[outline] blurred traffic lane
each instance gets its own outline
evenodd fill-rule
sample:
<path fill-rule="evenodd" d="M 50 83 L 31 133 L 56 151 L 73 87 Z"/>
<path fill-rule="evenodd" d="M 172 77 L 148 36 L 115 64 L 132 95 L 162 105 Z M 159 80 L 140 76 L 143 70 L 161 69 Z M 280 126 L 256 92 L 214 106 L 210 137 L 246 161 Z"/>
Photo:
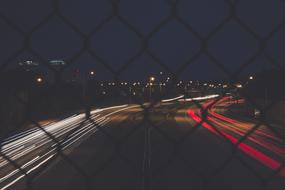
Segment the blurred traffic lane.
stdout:
<path fill-rule="evenodd" d="M 203 111 L 199 110 L 195 112 L 194 110 L 190 109 L 188 111 L 188 116 L 194 120 L 199 123 L 213 133 L 221 137 L 228 139 L 232 143 L 237 146 L 239 150 L 240 150 L 252 158 L 256 160 L 272 170 L 277 171 L 280 175 L 285 176 L 285 169 L 283 164 L 285 156 L 285 141 L 272 132 L 269 128 L 263 125 L 258 126 L 257 123 L 252 123 L 240 120 L 236 120 L 220 114 L 214 111 L 216 106 L 223 106 L 226 108 L 232 104 L 233 104 L 229 97 L 224 97 L 217 101 L 213 100 L 206 102 L 203 106 L 204 109 L 207 109 L 207 118 L 204 122 L 201 115 Z M 257 127 L 250 135 L 243 139 L 253 128 Z"/>
<path fill-rule="evenodd" d="M 0 189 L 6 189 L 20 180 L 25 177 L 21 170 L 24 170 L 26 174 L 29 174 L 43 165 L 53 158 L 60 151 L 64 151 L 79 143 L 98 130 L 98 127 L 104 127 L 109 121 L 109 117 L 115 114 L 125 110 L 139 107 L 135 106 L 121 105 L 123 106 L 118 106 L 95 110 L 92 113 L 90 120 L 85 120 L 85 114 L 74 115 L 70 117 L 51 125 L 44 126 L 43 130 L 39 128 L 34 128 L 20 133 L 10 137 L 1 144 L 1 153 L 15 163 L 11 164 L 5 157 L 0 157 L 0 166 L 1 170 L 0 175 Z M 19 166 L 19 168 L 15 169 L 15 165 Z"/>
<path fill-rule="evenodd" d="M 196 126 L 201 120 L 201 111 L 192 100 L 186 101 L 176 100 L 158 104 L 150 109 L 149 118 L 145 120 L 143 108 L 137 105 L 114 108 L 105 111 L 99 110 L 92 112 L 92 117 L 98 124 L 97 128 L 91 127 L 84 128 L 88 123 L 72 132 L 73 135 L 68 136 L 66 145 L 71 144 L 65 151 L 75 164 L 90 176 L 91 181 L 87 182 L 82 173 L 63 159 L 58 159 L 50 164 L 56 153 L 56 149 L 46 155 L 42 155 L 37 152 L 50 146 L 52 142 L 47 144 L 47 147 L 28 153 L 27 160 L 23 162 L 22 157 L 16 161 L 21 163 L 29 170 L 41 168 L 39 164 L 49 163 L 49 167 L 43 171 L 33 179 L 33 188 L 42 190 L 59 189 L 83 189 L 89 185 L 94 189 L 114 189 L 119 187 L 123 189 L 138 189 L 142 187 L 144 175 L 143 164 L 145 148 L 145 129 L 150 127 L 150 147 L 150 153 L 149 158 L 150 162 L 151 186 L 155 189 L 172 189 L 177 186 L 181 189 L 203 189 L 203 180 L 212 178 L 216 180 L 207 182 L 212 189 L 245 189 L 251 190 L 258 184 L 249 171 L 240 165 L 239 160 L 234 157 L 229 165 L 231 169 L 221 178 L 216 178 L 216 171 L 232 153 L 232 147 L 217 135 L 211 135 L 215 130 L 211 128 Z M 234 125 L 234 119 L 221 115 L 210 116 L 212 120 L 217 122 L 219 128 L 224 128 L 223 133 L 233 144 L 237 145 L 238 135 L 243 136 L 249 129 L 243 125 L 255 125 L 251 123 L 240 121 Z M 257 155 L 264 157 L 264 148 L 256 148 L 257 144 L 250 139 L 239 145 L 239 152 L 248 153 L 244 155 L 251 158 Z M 27 185 L 25 180 L 17 180 L 14 185 L 12 182 L 19 177 L 26 179 L 17 170 L 17 175 L 12 174 L 7 177 L 10 187 L 15 190 L 22 189 Z M 275 137 L 264 129 L 256 133 L 263 136 L 256 136 L 258 142 L 269 140 L 262 138 Z M 261 161 L 252 158 L 250 164 L 258 170 L 265 165 L 255 165 Z M 212 100 L 203 99 L 198 102 L 205 106 Z M 271 171 L 270 167 L 266 167 L 265 173 L 269 175 Z M 63 138 L 60 131 L 55 133 L 59 139 Z M 275 168 L 280 165 L 269 163 Z M 223 102 L 219 103 L 225 106 L 230 104 Z M 285 183 L 282 177 L 280 185 Z M 212 112 L 218 114 L 213 107 Z M 13 141 L 8 139 L 7 145 Z M 11 145 L 5 147 L 7 152 L 9 147 Z M 84 129 L 80 133 L 79 129 Z M 276 160 L 270 157 L 269 159 Z"/>

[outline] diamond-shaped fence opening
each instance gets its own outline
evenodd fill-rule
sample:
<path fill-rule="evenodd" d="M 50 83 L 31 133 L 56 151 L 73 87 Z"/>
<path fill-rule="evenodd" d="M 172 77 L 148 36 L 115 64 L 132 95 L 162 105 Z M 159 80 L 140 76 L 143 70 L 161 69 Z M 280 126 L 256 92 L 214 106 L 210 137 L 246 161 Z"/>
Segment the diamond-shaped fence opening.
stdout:
<path fill-rule="evenodd" d="M 60 12 L 66 18 L 77 27 L 84 33 L 87 34 L 91 33 L 94 29 L 96 27 L 101 24 L 102 20 L 106 19 L 112 15 L 112 5 L 110 1 L 98 0 L 94 1 L 90 0 L 85 0 L 84 2 L 72 1 L 71 1 L 64 0 L 59 2 L 59 6 Z M 89 18 L 92 18 L 92 22 L 90 22 Z"/>
<path fill-rule="evenodd" d="M 2 14 L 6 17 L 12 22 L 19 27 L 22 31 L 29 32 L 39 23 L 47 16 L 51 13 L 53 9 L 53 5 L 52 1 L 39 2 L 35 0 L 29 0 L 25 2 L 20 2 L 13 0 L 11 1 L 7 0 L 3 0 L 1 3 L 1 7 L 0 9 Z M 31 9 L 32 7 L 36 7 L 35 9 Z"/>
<path fill-rule="evenodd" d="M 200 48 L 199 40 L 196 39 L 194 35 L 189 32 L 183 25 L 176 21 L 170 21 L 162 27 L 161 27 L 159 31 L 150 39 L 149 46 L 150 51 L 155 55 L 166 65 L 172 70 L 175 71 L 182 64 L 186 62 L 198 52 Z M 175 38 L 171 38 L 172 36 L 176 36 Z M 178 48 L 180 50 L 177 52 Z"/>
<path fill-rule="evenodd" d="M 215 2 L 207 0 L 201 0 L 203 1 L 195 0 L 193 1 L 181 0 L 178 5 L 177 8 L 177 13 L 180 18 L 184 21 L 188 23 L 202 36 L 206 37 L 215 28 L 226 18 L 227 18 L 230 12 L 228 8 L 228 5 L 222 0 L 215 1 Z M 194 18 L 199 18 L 199 20 L 198 20 Z"/>
<path fill-rule="evenodd" d="M 284 60 L 283 49 L 285 16 L 283 11 L 285 4 L 282 0 L 249 2 L 237 0 L 212 1 L 180 0 L 140 1 L 119 0 L 105 1 L 73 1 L 57 0 L 42 2 L 32 0 L 25 2 L 3 1 L 0 10 L 0 52 L 0 140 L 1 144 L 0 165 L 0 189 L 161 189 L 264 189 L 277 190 L 285 188 L 285 174 L 284 89 Z"/>
<path fill-rule="evenodd" d="M 140 40 L 137 36 L 133 31 L 128 29 L 123 23 L 116 19 L 113 19 L 108 23 L 103 26 L 92 38 L 90 42 L 91 42 L 91 47 L 97 55 L 111 65 L 113 69 L 117 70 L 124 65 L 124 63 L 128 61 L 128 59 L 137 53 L 140 49 L 141 44 Z M 124 46 L 121 45 L 124 44 Z"/>
<path fill-rule="evenodd" d="M 136 1 L 128 0 L 123 0 L 125 1 L 121 1 L 119 6 L 120 10 L 120 16 L 134 27 L 135 29 L 139 31 L 146 36 L 154 29 L 165 19 L 169 16 L 169 12 L 171 8 L 166 4 L 164 0 L 153 1 L 149 0 L 144 1 L 134 0 Z"/>

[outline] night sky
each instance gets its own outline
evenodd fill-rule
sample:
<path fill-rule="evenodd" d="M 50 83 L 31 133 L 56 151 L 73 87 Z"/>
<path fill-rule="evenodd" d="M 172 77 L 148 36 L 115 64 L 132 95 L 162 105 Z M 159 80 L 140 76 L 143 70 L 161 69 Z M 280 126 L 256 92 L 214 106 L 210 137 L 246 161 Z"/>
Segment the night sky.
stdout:
<path fill-rule="evenodd" d="M 0 64 L 3 65 L 9 59 L 8 65 L 5 69 L 15 68 L 16 63 L 23 60 L 33 60 L 43 63 L 28 47 L 17 55 L 13 55 L 25 46 L 25 36 L 14 28 L 18 28 L 24 33 L 29 33 L 33 30 L 29 43 L 32 50 L 46 61 L 53 59 L 71 60 L 64 71 L 64 77 L 69 79 L 74 69 L 79 68 L 81 73 L 86 72 L 91 69 L 96 70 L 96 77 L 101 80 L 112 80 L 114 73 L 121 71 L 117 76 L 122 80 L 144 80 L 151 75 L 157 75 L 161 70 L 165 73 L 170 71 L 175 73 L 181 71 L 179 75 L 180 79 L 221 79 L 227 77 L 221 67 L 217 67 L 211 58 L 204 52 L 195 57 L 194 61 L 184 66 L 188 61 L 198 53 L 203 46 L 195 34 L 196 32 L 202 38 L 208 38 L 208 50 L 218 62 L 222 64 L 227 72 L 233 73 L 258 52 L 260 44 L 258 40 L 238 23 L 237 19 L 227 19 L 224 26 L 219 30 L 209 37 L 220 23 L 232 13 L 230 3 L 225 0 L 179 0 L 176 8 L 178 19 L 172 15 L 171 0 L 120 0 L 118 4 L 118 15 L 112 16 L 114 12 L 112 8 L 111 0 L 61 0 L 57 1 L 47 0 L 0 0 L 0 51 Z M 238 0 L 236 12 L 238 19 L 257 34 L 260 38 L 264 38 L 285 20 L 285 2 L 281 0 Z M 285 27 L 282 26 L 270 39 L 265 50 L 281 67 L 285 68 Z M 261 54 L 254 59 L 253 63 L 244 70 L 240 76 L 249 75 L 263 69 L 273 66 L 265 55 Z M 89 39 L 89 48 L 97 57 L 92 56 L 85 48 L 84 40 L 81 35 L 88 35 L 94 32 Z M 144 39 L 148 39 L 148 49 L 143 51 Z M 57 13 L 53 13 L 56 7 L 54 2 L 58 2 Z M 135 57 L 127 67 L 122 67 L 134 57 Z M 193 28 L 192 33 L 188 30 L 187 26 Z M 43 70 L 50 71 L 42 64 Z M 41 21 L 43 24 L 34 29 Z M 79 56 L 74 59 L 72 58 L 80 52 Z M 158 60 L 164 66 L 157 64 Z M 51 16 L 46 21 L 47 15 Z M 66 22 L 71 22 L 72 26 Z M 156 30 L 159 24 L 160 28 Z"/>

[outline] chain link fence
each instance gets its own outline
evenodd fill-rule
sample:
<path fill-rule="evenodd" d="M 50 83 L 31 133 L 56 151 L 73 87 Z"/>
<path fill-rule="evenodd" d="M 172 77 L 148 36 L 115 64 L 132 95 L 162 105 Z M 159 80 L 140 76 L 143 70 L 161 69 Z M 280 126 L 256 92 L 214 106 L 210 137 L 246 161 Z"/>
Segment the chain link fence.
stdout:
<path fill-rule="evenodd" d="M 284 128 L 276 126 L 269 116 L 273 107 L 280 104 L 284 97 L 283 87 L 278 86 L 275 93 L 271 92 L 274 85 L 280 85 L 283 81 L 284 64 L 276 51 L 282 49 L 282 43 L 271 51 L 267 51 L 272 42 L 282 42 L 285 20 L 282 10 L 285 6 L 283 1 L 270 2 L 262 1 L 246 2 L 239 0 L 225 0 L 216 2 L 172 0 L 131 2 L 122 0 L 94 1 L 94 15 L 87 15 L 85 21 L 69 15 L 65 4 L 74 3 L 61 0 L 54 0 L 47 3 L 50 7 L 49 11 L 43 11 L 45 16 L 37 18 L 38 22 L 28 29 L 22 27 L 10 15 L 17 14 L 9 11 L 0 12 L 1 28 L 6 28 L 9 33 L 14 35 L 11 41 L 15 50 L 3 59 L 0 66 L 1 90 L 1 176 L 0 180 L 2 189 L 12 189 L 17 182 L 15 189 L 38 189 L 39 181 L 48 184 L 54 181 L 39 180 L 39 176 L 48 175 L 46 171 L 51 170 L 52 175 L 62 178 L 70 171 L 81 180 L 67 182 L 69 189 L 126 189 L 131 188 L 148 189 L 284 189 Z M 265 23 L 274 23 L 274 27 L 259 30 L 250 20 L 248 14 L 255 14 L 253 9 L 273 3 L 279 5 L 280 9 L 273 10 L 275 20 L 260 20 Z M 166 78 L 167 84 L 156 82 L 150 78 L 145 84 L 125 82 L 128 76 L 133 77 L 141 72 L 145 75 L 143 70 L 133 73 L 139 63 L 146 70 Z M 230 114 L 238 115 L 254 108 L 258 118 L 252 118 L 243 125 L 215 112 L 223 109 L 222 104 L 231 103 Z M 192 81 L 183 85 L 184 78 L 191 79 L 192 75 L 196 75 L 194 67 L 201 62 L 208 62 L 199 71 L 199 75 L 223 76 L 211 91 L 208 83 Z M 243 75 L 254 66 L 263 61 L 271 68 L 265 68 L 260 76 L 261 80 L 255 83 L 250 81 Z M 195 143 L 204 136 L 198 131 L 205 127 L 216 136 L 222 137 L 218 143 L 212 142 L 203 144 Z M 192 129 L 174 131 L 173 126 L 177 125 L 176 115 L 185 114 L 193 119 L 188 124 Z M 272 158 L 248 145 L 248 140 L 278 153 L 278 157 Z M 30 71 L 33 61 L 15 67 L 15 62 L 23 61 L 23 57 L 31 57 L 39 63 L 40 72 Z M 140 27 L 132 16 L 140 13 L 150 13 L 143 22 L 152 27 Z M 270 170 L 270 175 L 263 175 L 263 171 L 255 169 L 256 163 L 240 153 L 242 152 L 256 159 L 261 165 Z M 63 51 L 65 62 L 57 60 L 51 64 L 50 57 L 66 48 L 69 54 Z M 69 148 L 79 138 L 84 139 L 90 138 L 93 143 L 84 140 L 79 150 Z M 245 168 L 251 174 L 244 174 L 242 169 L 232 175 L 229 168 L 233 162 L 238 162 L 234 168 Z M 197 100 L 197 96 L 206 96 L 215 92 L 220 96 L 206 101 Z M 40 46 L 53 38 L 65 45 Z M 127 107 L 121 106 L 98 110 L 97 108 L 110 106 L 125 104 L 137 111 L 126 112 Z M 213 17 L 209 28 L 200 28 L 205 18 Z M 226 150 L 220 156 L 211 150 L 214 145 Z M 107 82 L 96 77 L 102 73 L 113 79 Z M 208 169 L 204 159 L 217 164 L 212 170 Z M 176 32 L 177 36 L 165 33 L 166 30 L 175 31 L 179 27 L 182 33 Z M 217 17 L 210 12 L 212 5 L 222 8 L 216 10 Z M 173 101 L 161 101 L 180 95 L 185 97 Z M 64 161 L 58 168 L 59 172 L 51 167 L 57 164 L 58 160 Z M 239 107 L 239 101 L 245 101 L 248 110 Z M 202 152 L 206 152 L 207 158 L 195 159 Z M 234 130 L 239 137 L 229 135 L 226 130 Z M 258 141 L 255 135 L 265 135 L 264 141 Z M 36 144 L 28 145 L 19 142 L 32 140 Z M 240 63 L 232 70 L 229 62 Z M 192 18 L 199 15 L 198 23 L 192 23 Z M 180 51 L 185 51 L 181 58 L 174 55 Z M 183 171 L 188 174 L 180 179 L 179 173 Z M 34 17 L 38 17 L 42 12 L 36 9 Z M 233 127 L 224 127 L 225 122 L 232 123 Z M 88 160 L 84 165 L 80 160 L 83 156 Z M 161 11 L 151 10 L 152 6 L 158 6 Z M 203 7 L 209 11 L 197 9 L 195 5 Z M 69 128 L 56 129 L 60 125 L 65 125 Z M 195 95 L 194 90 L 199 86 L 200 92 Z M 244 47 L 235 44 L 243 40 Z M 81 66 L 85 60 L 93 63 Z M 253 177 L 255 181 L 247 182 L 247 178 Z M 155 13 L 164 14 L 157 19 Z M 74 76 L 78 81 L 68 81 Z M 111 175 L 104 174 L 111 168 Z M 118 123 L 110 123 L 110 120 L 118 120 Z M 190 19 L 184 18 L 189 11 Z M 223 174 L 233 178 L 229 181 Z M 16 43 L 18 37 L 23 44 Z M 96 157 L 92 156 L 92 151 L 96 151 Z M 258 98 L 258 93 L 262 93 L 262 98 Z M 174 46 L 165 50 L 165 46 Z M 207 144 L 210 150 L 204 150 Z M 106 53 L 111 48 L 111 55 Z M 177 43 L 183 44 L 179 49 Z M 232 47 L 236 52 L 229 51 Z M 255 80 L 254 75 L 249 80 Z M 125 176 L 124 181 L 119 177 Z M 185 110 L 182 114 L 178 110 Z"/>

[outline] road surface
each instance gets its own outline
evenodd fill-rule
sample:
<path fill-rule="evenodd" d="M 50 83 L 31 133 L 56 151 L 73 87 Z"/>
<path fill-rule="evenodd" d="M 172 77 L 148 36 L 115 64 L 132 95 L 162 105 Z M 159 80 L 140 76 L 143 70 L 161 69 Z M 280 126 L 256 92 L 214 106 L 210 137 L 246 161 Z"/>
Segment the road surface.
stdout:
<path fill-rule="evenodd" d="M 244 139 L 245 135 L 255 127 L 256 123 L 252 121 L 245 121 L 220 113 L 218 108 L 227 108 L 231 103 L 227 96 L 219 99 L 199 100 L 203 107 L 208 109 L 207 122 L 202 122 L 203 115 L 201 109 L 191 100 L 179 100 L 175 99 L 163 102 L 146 111 L 137 105 L 126 105 L 93 111 L 90 120 L 86 121 L 83 114 L 75 115 L 57 123 L 44 126 L 45 132 L 37 128 L 26 131 L 11 137 L 2 144 L 2 152 L 15 162 L 11 163 L 2 157 L 0 159 L 0 189 L 76 189 L 98 189 L 102 190 L 121 189 L 212 189 L 216 190 L 246 189 L 253 190 L 258 189 L 285 190 L 285 171 L 282 164 L 285 160 L 285 144 L 281 137 L 273 132 L 267 127 L 262 125 Z"/>

